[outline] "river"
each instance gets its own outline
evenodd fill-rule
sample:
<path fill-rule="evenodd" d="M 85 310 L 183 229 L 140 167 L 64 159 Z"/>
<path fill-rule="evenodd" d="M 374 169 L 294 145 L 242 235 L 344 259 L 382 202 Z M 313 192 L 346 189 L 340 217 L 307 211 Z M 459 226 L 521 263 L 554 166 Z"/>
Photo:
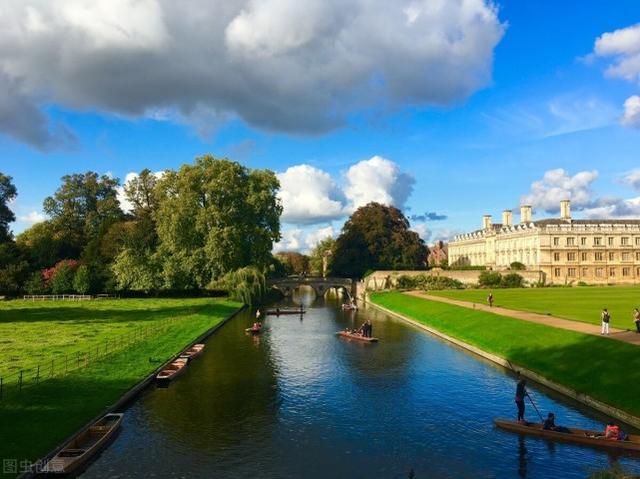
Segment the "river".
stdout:
<path fill-rule="evenodd" d="M 265 333 L 256 337 L 244 334 L 253 317 L 246 311 L 230 321 L 208 340 L 204 354 L 190 365 L 188 370 L 167 389 L 149 389 L 127 409 L 123 427 L 115 441 L 82 476 L 88 478 L 166 477 L 171 478 L 408 478 L 412 470 L 417 478 L 581 478 L 616 461 L 635 472 L 640 472 L 640 462 L 628 457 L 617 458 L 605 452 L 516 435 L 493 428 L 492 417 L 515 417 L 515 378 L 506 371 L 443 342 L 414 327 L 370 308 L 354 313 L 339 311 L 337 299 L 302 298 L 309 312 L 304 316 L 267 317 Z M 558 424 L 603 429 L 603 418 L 549 391 L 532 385 L 530 391 L 541 412 L 555 411 Z M 335 337 L 335 331 L 361 324 L 366 317 L 372 319 L 374 335 L 380 338 L 379 344 L 362 344 Z M 528 406 L 527 417 L 535 421 L 535 412 Z M 279 307 L 293 307 L 292 303 L 283 301 Z"/>

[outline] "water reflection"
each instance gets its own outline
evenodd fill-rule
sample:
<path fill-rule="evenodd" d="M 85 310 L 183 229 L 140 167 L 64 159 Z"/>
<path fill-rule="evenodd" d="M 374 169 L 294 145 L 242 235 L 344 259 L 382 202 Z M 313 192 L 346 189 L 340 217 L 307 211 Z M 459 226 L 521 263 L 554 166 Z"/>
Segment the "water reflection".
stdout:
<path fill-rule="evenodd" d="M 86 473 L 86 477 L 156 477 L 365 478 L 501 478 L 506 477 L 583 478 L 589 470 L 605 468 L 613 457 L 602 452 L 520 436 L 495 429 L 492 422 L 494 416 L 510 417 L 515 415 L 513 401 L 514 379 L 503 370 L 466 354 L 406 324 L 365 308 L 355 313 L 340 311 L 340 297 L 329 294 L 320 299 L 305 291 L 278 305 L 281 309 L 302 304 L 308 312 L 303 316 L 266 316 L 264 334 L 246 337 L 243 330 L 254 321 L 252 312 L 246 312 L 226 325 L 208 341 L 205 352 L 169 389 L 149 391 L 127 411 L 124 427 L 116 441 Z M 579 425 L 596 429 L 603 427 L 599 417 L 541 388 L 532 387 L 540 411 L 554 411 L 566 426 Z M 379 344 L 349 342 L 335 336 L 336 330 L 359 326 L 365 318 L 371 318 Z M 619 462 L 639 472 L 636 461 L 624 456 Z"/>

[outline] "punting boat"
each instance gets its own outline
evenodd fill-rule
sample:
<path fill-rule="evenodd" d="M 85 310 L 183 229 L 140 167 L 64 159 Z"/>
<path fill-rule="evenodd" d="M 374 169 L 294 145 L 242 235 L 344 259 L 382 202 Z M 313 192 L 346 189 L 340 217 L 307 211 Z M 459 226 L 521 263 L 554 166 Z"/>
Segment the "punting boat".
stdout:
<path fill-rule="evenodd" d="M 93 457 L 105 446 L 118 430 L 122 422 L 123 414 L 119 413 L 112 413 L 106 415 L 88 428 L 84 430 L 71 439 L 61 450 L 42 467 L 41 473 L 47 475 L 65 475 L 80 471 L 88 462 Z"/>
<path fill-rule="evenodd" d="M 251 328 L 245 328 L 245 332 L 252 334 L 259 334 L 262 330 L 261 326 L 260 328 L 249 327 Z"/>
<path fill-rule="evenodd" d="M 296 309 L 294 310 L 267 310 L 266 313 L 268 315 L 273 315 L 277 316 L 282 315 L 297 315 L 306 314 L 306 311 L 301 309 Z"/>
<path fill-rule="evenodd" d="M 196 344 L 184 351 L 180 354 L 180 358 L 184 358 L 190 361 L 198 356 L 202 353 L 205 346 L 204 344 Z"/>
<path fill-rule="evenodd" d="M 188 361 L 187 358 L 178 358 L 171 363 L 160 371 L 156 376 L 157 383 L 159 387 L 167 387 L 169 383 L 179 375 L 183 371 L 186 366 Z"/>
<path fill-rule="evenodd" d="M 379 340 L 378 338 L 372 337 L 367 337 L 363 336 L 360 334 L 356 333 L 352 333 L 348 331 L 340 331 L 335 334 L 349 339 L 352 339 L 365 342 L 378 342 Z"/>
<path fill-rule="evenodd" d="M 597 435 L 602 436 L 604 431 L 596 431 L 573 428 L 568 428 L 569 432 L 560 432 L 542 429 L 542 423 L 533 423 L 521 424 L 515 421 L 502 419 L 495 419 L 494 422 L 497 427 L 513 432 L 538 436 L 551 440 L 557 441 L 568 442 L 600 448 L 605 448 L 640 452 L 640 436 L 636 435 L 628 435 L 628 440 L 610 440 L 603 437 L 592 437 Z"/>
<path fill-rule="evenodd" d="M 357 305 L 353 304 L 346 303 L 342 304 L 342 310 L 345 311 L 357 311 L 358 309 Z"/>

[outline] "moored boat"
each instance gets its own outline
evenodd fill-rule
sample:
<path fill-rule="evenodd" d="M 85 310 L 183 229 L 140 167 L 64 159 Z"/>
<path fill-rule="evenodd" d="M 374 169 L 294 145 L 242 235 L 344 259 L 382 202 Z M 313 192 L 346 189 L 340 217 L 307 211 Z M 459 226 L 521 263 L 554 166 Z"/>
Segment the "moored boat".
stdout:
<path fill-rule="evenodd" d="M 298 309 L 296 310 L 267 310 L 266 313 L 268 315 L 273 315 L 277 316 L 282 315 L 297 315 L 306 314 L 306 310 Z"/>
<path fill-rule="evenodd" d="M 259 334 L 262 330 L 261 326 L 260 328 L 249 327 L 251 328 L 246 328 L 245 331 L 246 332 L 253 334 Z"/>
<path fill-rule="evenodd" d="M 373 342 L 378 342 L 379 340 L 378 338 L 374 337 L 367 337 L 363 336 L 360 334 L 356 333 L 352 333 L 348 331 L 340 331 L 335 334 L 346 338 L 370 343 Z"/>
<path fill-rule="evenodd" d="M 47 461 L 40 471 L 43 475 L 65 475 L 80 471 L 108 442 L 115 434 L 118 430 L 122 421 L 123 413 L 111 413 L 106 415 L 88 428 L 79 433 L 70 440 L 54 457 Z"/>
<path fill-rule="evenodd" d="M 628 434 L 628 440 L 611 440 L 603 438 L 603 431 L 597 431 L 574 428 L 568 428 L 568 432 L 561 432 L 549 430 L 544 430 L 541 423 L 532 423 L 522 424 L 515 421 L 503 419 L 495 419 L 494 422 L 497 427 L 512 432 L 538 436 L 550 440 L 573 443 L 600 448 L 605 448 L 632 451 L 640 452 L 640 436 Z"/>
<path fill-rule="evenodd" d="M 188 360 L 187 358 L 178 358 L 171 363 L 160 371 L 156 376 L 157 383 L 159 387 L 167 387 L 169 383 L 179 375 L 184 369 L 187 364 Z"/>
<path fill-rule="evenodd" d="M 184 351 L 180 354 L 180 358 L 182 358 L 186 359 L 190 361 L 198 356 L 202 353 L 205 346 L 204 344 L 196 344 Z"/>

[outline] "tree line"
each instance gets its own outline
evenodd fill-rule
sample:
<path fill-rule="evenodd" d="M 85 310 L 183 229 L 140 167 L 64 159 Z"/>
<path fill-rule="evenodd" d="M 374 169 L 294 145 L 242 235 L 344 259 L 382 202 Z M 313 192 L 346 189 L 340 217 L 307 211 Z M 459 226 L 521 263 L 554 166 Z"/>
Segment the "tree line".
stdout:
<path fill-rule="evenodd" d="M 16 218 L 9 206 L 19 194 L 10 177 L 0 173 L 0 295 L 77 293 L 84 294 L 119 291 L 182 291 L 211 289 L 234 290 L 238 298 L 245 298 L 264 293 L 266 277 L 296 274 L 327 274 L 358 279 L 375 269 L 422 269 L 426 267 L 427 248 L 417 234 L 409 229 L 409 222 L 398 208 L 371 203 L 356 210 L 346 222 L 339 236 L 322 240 L 308 256 L 295 252 L 272 253 L 273 246 L 280 238 L 280 216 L 283 208 L 278 198 L 279 182 L 271 170 L 249 169 L 233 161 L 206 155 L 175 170 L 168 170 L 159 175 L 146 168 L 123 186 L 125 198 L 132 208 L 124 212 L 118 198 L 119 180 L 108 175 L 100 175 L 92 171 L 63 176 L 57 190 L 42 203 L 47 220 L 36 224 L 14 237 L 9 226 Z"/>

